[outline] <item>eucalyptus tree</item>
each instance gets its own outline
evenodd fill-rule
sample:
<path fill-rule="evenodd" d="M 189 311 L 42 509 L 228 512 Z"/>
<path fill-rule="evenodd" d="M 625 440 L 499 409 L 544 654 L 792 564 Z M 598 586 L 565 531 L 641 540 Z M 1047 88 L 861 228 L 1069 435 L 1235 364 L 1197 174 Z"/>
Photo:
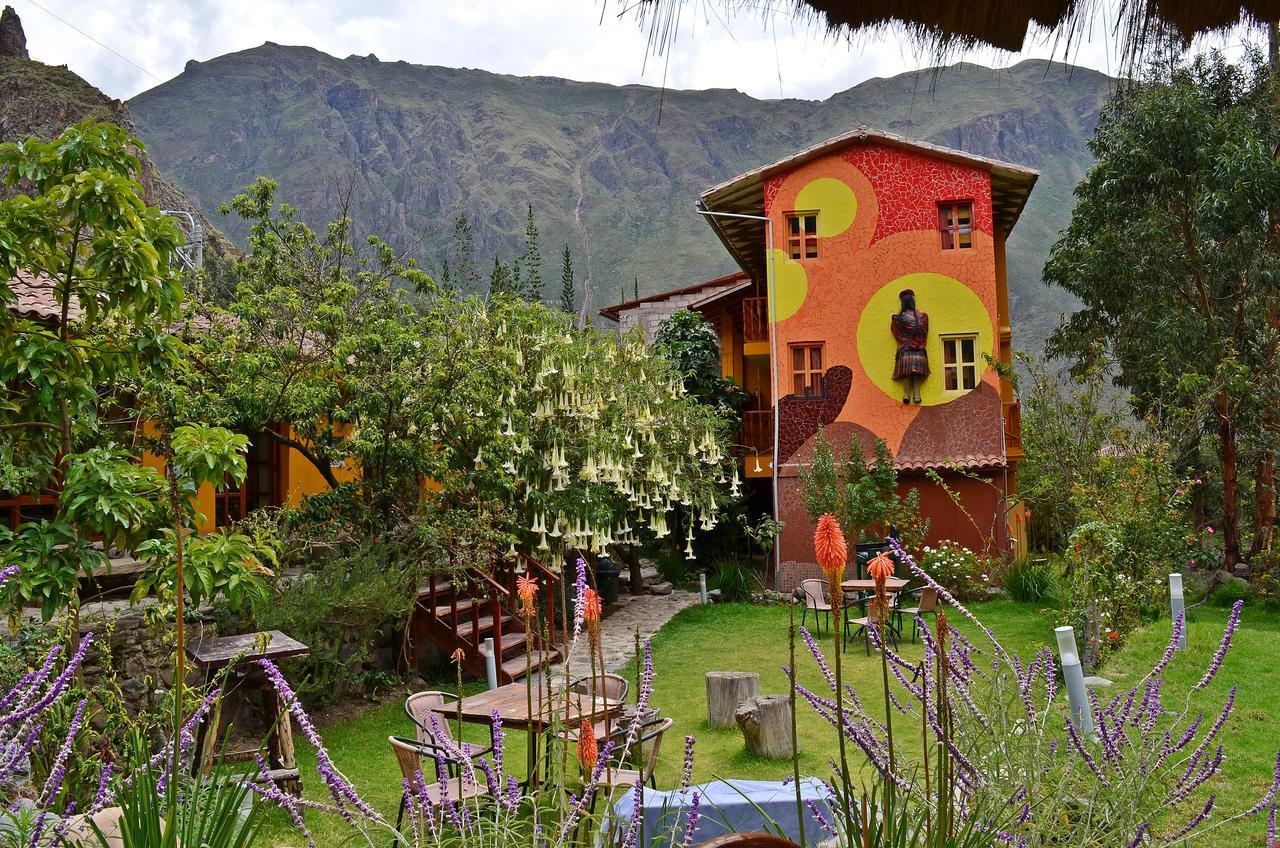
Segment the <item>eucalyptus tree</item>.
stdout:
<path fill-rule="evenodd" d="M 1257 55 L 1234 67 L 1215 54 L 1173 67 L 1154 66 L 1141 83 L 1120 88 L 1104 109 L 1090 147 L 1097 161 L 1079 188 L 1070 226 L 1060 237 L 1045 268 L 1045 279 L 1079 296 L 1083 309 L 1066 319 L 1050 340 L 1050 352 L 1070 356 L 1082 371 L 1101 363 L 1112 365 L 1117 383 L 1130 392 L 1137 415 L 1163 418 L 1190 415 L 1214 446 L 1222 506 L 1222 538 L 1227 569 L 1241 559 L 1241 458 L 1255 463 L 1255 548 L 1268 545 L 1275 519 L 1276 404 L 1280 397 L 1276 301 L 1280 294 L 1280 169 L 1274 84 Z"/>

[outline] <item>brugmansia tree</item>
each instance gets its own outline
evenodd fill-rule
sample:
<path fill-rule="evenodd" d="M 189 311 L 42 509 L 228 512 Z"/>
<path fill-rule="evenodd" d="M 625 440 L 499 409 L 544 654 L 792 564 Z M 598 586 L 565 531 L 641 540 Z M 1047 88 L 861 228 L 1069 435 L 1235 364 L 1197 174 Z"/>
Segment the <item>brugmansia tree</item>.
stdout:
<path fill-rule="evenodd" d="M 743 389 L 735 382 L 722 376 L 721 357 L 718 335 L 714 327 L 699 314 L 686 310 L 680 310 L 659 323 L 654 340 L 656 349 L 672 363 L 681 375 L 686 391 L 704 403 L 718 410 L 723 417 L 737 419 L 747 398 Z"/>
<path fill-rule="evenodd" d="M 693 515 L 704 530 L 716 526 L 718 510 L 717 495 L 733 464 L 725 449 L 732 425 L 714 410 L 687 394 L 680 373 L 664 358 L 654 355 L 637 333 L 623 337 L 589 327 L 574 331 L 571 316 L 512 299 L 503 299 L 482 315 L 462 304 L 477 324 L 487 327 L 489 375 L 496 389 L 490 415 L 477 432 L 473 467 L 491 471 L 487 485 L 505 492 L 513 512 L 526 516 L 525 538 L 536 549 L 547 551 L 557 544 L 600 552 L 611 544 L 635 542 L 642 526 L 660 538 L 670 533 L 669 515 L 679 507 Z M 686 526 L 686 553 L 692 553 L 693 521 Z"/>
<path fill-rule="evenodd" d="M 1280 396 L 1276 302 L 1280 292 L 1280 179 L 1275 87 L 1258 56 L 1237 67 L 1212 54 L 1178 67 L 1154 67 L 1141 83 L 1120 89 L 1104 110 L 1090 148 L 1098 162 L 1078 188 L 1071 224 L 1054 247 L 1044 277 L 1078 296 L 1084 305 L 1050 338 L 1050 352 L 1071 357 L 1082 370 L 1104 361 L 1114 365 L 1117 383 L 1131 392 L 1136 412 L 1142 417 L 1188 415 L 1214 443 L 1221 498 L 1224 565 L 1230 569 L 1241 557 L 1241 466 L 1255 464 L 1254 550 L 1269 546 L 1275 519 L 1276 406 Z"/>
<path fill-rule="evenodd" d="M 166 482 L 153 463 L 144 463 L 144 446 L 170 458 L 183 452 L 168 438 L 175 419 L 143 418 L 144 408 L 155 412 L 184 359 L 181 344 L 168 330 L 180 315 L 182 280 L 169 263 L 181 235 L 161 212 L 146 205 L 138 181 L 140 144 L 115 125 L 85 121 L 47 144 L 34 140 L 0 146 L 0 170 L 6 186 L 22 193 L 0 203 L 0 466 L 0 487 L 26 495 L 58 488 L 59 499 L 53 516 L 0 529 L 0 564 L 21 566 L 20 578 L 10 582 L 12 607 L 37 604 L 46 619 L 65 607 L 78 607 L 80 579 L 106 564 L 109 549 L 137 550 L 164 528 L 194 524 L 194 507 L 187 498 L 181 516 L 170 509 Z M 207 578 L 224 586 L 231 579 L 253 582 L 256 546 L 203 558 Z M 52 321 L 33 321 L 12 312 L 18 286 L 48 286 L 59 310 Z M 231 468 L 237 447 L 230 433 L 211 433 L 201 455 Z M 146 575 L 148 588 L 161 588 L 164 576 Z M 231 533 L 222 539 L 238 544 L 241 540 Z M 215 458 L 212 442 L 222 450 Z"/>
<path fill-rule="evenodd" d="M 486 299 L 440 290 L 425 274 L 374 238 L 365 252 L 350 244 L 350 222 L 341 218 L 319 237 L 274 200 L 274 184 L 262 180 L 231 204 L 252 221 L 250 252 L 239 268 L 240 294 L 229 312 L 208 308 L 206 320 L 220 330 L 193 334 L 202 362 L 192 385 L 213 418 L 245 432 L 264 431 L 306 457 L 338 492 L 327 500 L 370 507 L 351 519 L 384 528 L 399 526 L 427 512 L 480 508 L 512 537 L 544 552 L 563 544 L 596 550 L 634 536 L 643 524 L 662 536 L 668 532 L 667 515 L 677 504 L 696 513 L 704 527 L 715 523 L 717 481 L 728 482 L 725 445 L 729 424 L 686 393 L 678 373 L 639 340 L 573 327 L 573 316 L 498 291 Z"/>

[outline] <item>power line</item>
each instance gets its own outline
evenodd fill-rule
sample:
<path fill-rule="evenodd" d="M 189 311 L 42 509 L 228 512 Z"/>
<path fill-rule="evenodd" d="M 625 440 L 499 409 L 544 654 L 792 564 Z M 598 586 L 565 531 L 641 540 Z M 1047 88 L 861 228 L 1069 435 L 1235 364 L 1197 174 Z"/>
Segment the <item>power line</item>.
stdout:
<path fill-rule="evenodd" d="M 159 82 L 166 81 L 149 70 L 73 24 L 34 0 L 26 0 L 33 6 L 39 9 L 101 47 Z"/>

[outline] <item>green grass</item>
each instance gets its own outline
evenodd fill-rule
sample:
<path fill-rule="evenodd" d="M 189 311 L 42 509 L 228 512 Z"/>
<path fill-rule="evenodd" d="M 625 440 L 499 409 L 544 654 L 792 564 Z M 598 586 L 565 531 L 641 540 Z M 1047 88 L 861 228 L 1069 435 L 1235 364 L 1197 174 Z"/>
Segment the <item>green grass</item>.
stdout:
<path fill-rule="evenodd" d="M 745 751 L 737 728 L 709 729 L 706 720 L 704 673 L 708 671 L 754 671 L 761 675 L 761 693 L 786 693 L 787 617 L 787 608 L 730 604 L 685 609 L 653 638 L 655 685 L 652 703 L 676 722 L 664 744 L 657 785 L 670 787 L 679 779 L 684 735 L 696 736 L 695 781 L 724 777 L 779 779 L 790 774 L 790 761 L 761 760 Z M 1223 733 L 1227 756 L 1222 777 L 1217 780 L 1218 808 L 1224 814 L 1247 808 L 1264 792 L 1271 779 L 1280 735 L 1275 729 L 1280 723 L 1280 670 L 1274 656 L 1280 645 L 1280 619 L 1249 608 L 1220 677 L 1194 700 L 1197 709 L 1218 710 L 1231 683 L 1240 684 L 1236 708 Z M 399 703 L 381 706 L 364 715 L 321 729 L 333 758 L 372 804 L 393 818 L 399 798 L 399 776 L 385 737 L 411 733 Z M 978 607 L 978 614 L 1009 650 L 1027 657 L 1051 640 L 1055 614 L 1027 604 L 995 600 Z M 1168 674 L 1165 693 L 1184 693 L 1198 680 L 1218 644 L 1226 616 L 1225 610 L 1200 608 L 1189 615 L 1188 653 L 1176 659 Z M 1149 669 L 1168 644 L 1169 622 L 1164 620 L 1138 631 L 1102 673 L 1126 689 Z M 802 774 L 826 776 L 837 750 L 832 729 L 802 704 L 798 713 Z M 879 702 L 880 667 L 875 654 L 867 658 L 859 641 L 846 656 L 845 675 L 871 709 Z M 1266 823 L 1257 818 L 1218 830 L 1198 845 L 1220 848 L 1259 843 Z M 301 846 L 303 842 L 279 815 L 272 818 L 261 842 L 266 846 Z M 800 682 L 821 694 L 827 687 L 801 641 L 797 649 Z M 300 738 L 299 755 L 309 796 L 320 798 L 312 753 Z M 309 818 L 320 844 L 334 844 L 346 833 L 340 823 Z M 524 772 L 524 735 L 512 732 L 508 745 L 508 763 L 519 777 Z M 910 659 L 921 656 L 921 647 L 904 644 L 901 652 Z M 975 628 L 958 616 L 951 618 L 972 639 Z M 484 728 L 468 727 L 468 738 L 481 742 Z M 1187 819 L 1191 810 L 1171 810 L 1170 821 Z M 829 655 L 833 639 L 826 633 L 818 642 Z M 625 672 L 634 682 L 634 666 Z M 861 760 L 856 749 L 849 757 Z"/>

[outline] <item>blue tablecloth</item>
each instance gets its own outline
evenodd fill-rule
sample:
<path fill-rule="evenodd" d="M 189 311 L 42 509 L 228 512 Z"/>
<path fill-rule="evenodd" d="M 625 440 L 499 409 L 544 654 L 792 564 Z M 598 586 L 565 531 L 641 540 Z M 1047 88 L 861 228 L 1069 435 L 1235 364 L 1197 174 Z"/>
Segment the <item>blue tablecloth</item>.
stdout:
<path fill-rule="evenodd" d="M 781 781 L 732 780 L 711 782 L 691 787 L 688 791 L 661 791 L 644 788 L 641 804 L 644 818 L 642 831 L 643 840 L 637 842 L 638 848 L 648 848 L 652 844 L 663 846 L 678 845 L 684 834 L 686 818 L 693 791 L 700 793 L 699 815 L 692 844 L 696 846 L 712 838 L 731 832 L 764 832 L 783 836 L 798 843 L 800 838 L 795 786 Z M 823 782 L 815 778 L 804 778 L 801 782 L 801 798 L 813 801 L 828 821 L 833 821 L 829 791 Z M 612 827 L 616 838 L 618 827 L 624 830 L 631 819 L 635 796 L 633 791 L 624 794 L 614 803 Z M 831 835 L 822 831 L 807 803 L 804 807 L 806 845 L 814 846 Z"/>

